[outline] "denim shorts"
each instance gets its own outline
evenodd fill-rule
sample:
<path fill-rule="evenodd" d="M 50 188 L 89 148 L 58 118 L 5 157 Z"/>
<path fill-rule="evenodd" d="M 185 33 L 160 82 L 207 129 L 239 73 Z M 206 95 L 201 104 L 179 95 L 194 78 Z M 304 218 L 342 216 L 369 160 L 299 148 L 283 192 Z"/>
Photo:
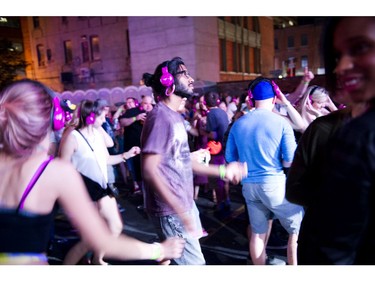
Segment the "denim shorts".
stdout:
<path fill-rule="evenodd" d="M 285 181 L 281 181 L 278 183 L 269 183 L 265 184 L 253 183 L 244 183 L 243 186 L 242 191 L 247 207 L 251 228 L 254 233 L 262 234 L 267 232 L 268 228 L 268 220 L 274 213 L 274 218 L 279 219 L 280 223 L 289 234 L 298 234 L 304 213 L 304 210 L 302 206 L 294 204 L 286 200 L 285 195 Z"/>
<path fill-rule="evenodd" d="M 174 259 L 174 262 L 179 265 L 206 265 L 205 259 L 203 255 L 199 241 L 199 237 L 193 237 L 189 235 L 185 230 L 181 221 L 178 215 L 174 214 L 169 215 L 160 217 L 150 216 L 156 228 L 157 233 L 161 241 L 165 240 L 167 236 L 168 237 L 180 237 L 185 239 L 185 247 L 181 257 L 177 259 Z M 195 221 L 198 230 L 203 228 L 200 221 L 199 212 L 194 202 L 193 207 L 189 212 Z"/>

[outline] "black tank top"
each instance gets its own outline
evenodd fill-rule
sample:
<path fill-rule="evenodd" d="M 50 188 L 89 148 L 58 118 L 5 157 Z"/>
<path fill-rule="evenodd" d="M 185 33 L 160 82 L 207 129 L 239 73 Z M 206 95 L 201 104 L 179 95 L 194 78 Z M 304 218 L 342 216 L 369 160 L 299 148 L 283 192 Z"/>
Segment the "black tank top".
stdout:
<path fill-rule="evenodd" d="M 54 157 L 50 157 L 41 164 L 28 185 L 21 199 L 19 206 L 15 209 L 0 208 L 0 252 L 10 252 L 15 253 L 19 252 L 26 253 L 39 253 L 46 252 L 50 238 L 50 231 L 53 223 L 54 213 L 53 211 L 49 214 L 44 215 L 36 214 L 23 210 L 23 204 L 41 174 L 53 158 Z"/>

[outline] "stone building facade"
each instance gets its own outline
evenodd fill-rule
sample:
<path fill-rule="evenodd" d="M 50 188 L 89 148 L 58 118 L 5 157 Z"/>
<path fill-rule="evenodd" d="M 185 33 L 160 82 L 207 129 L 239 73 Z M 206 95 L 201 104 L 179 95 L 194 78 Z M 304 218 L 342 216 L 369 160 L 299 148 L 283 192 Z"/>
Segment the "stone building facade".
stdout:
<path fill-rule="evenodd" d="M 26 62 L 30 62 L 26 70 L 26 77 L 44 82 L 56 91 L 81 90 L 133 86 L 139 86 L 143 72 L 153 73 L 156 65 L 175 56 L 182 57 L 199 87 L 204 87 L 207 81 L 213 83 L 227 81 L 250 80 L 260 75 L 269 76 L 273 67 L 274 54 L 273 37 L 273 21 L 271 17 L 132 17 L 21 17 Z"/>

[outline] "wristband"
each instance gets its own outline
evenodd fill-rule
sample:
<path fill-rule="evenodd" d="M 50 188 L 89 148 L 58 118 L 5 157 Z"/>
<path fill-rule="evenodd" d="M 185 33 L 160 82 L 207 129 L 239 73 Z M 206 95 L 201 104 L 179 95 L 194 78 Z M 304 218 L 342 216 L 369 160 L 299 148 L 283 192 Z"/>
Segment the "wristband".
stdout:
<path fill-rule="evenodd" d="M 127 158 L 126 160 L 125 153 L 124 153 L 120 156 L 122 156 L 123 162 L 126 162 Z"/>
<path fill-rule="evenodd" d="M 135 116 L 133 118 L 133 122 L 136 122 L 137 120 Z"/>
<path fill-rule="evenodd" d="M 153 249 L 152 253 L 151 260 L 156 260 L 154 261 L 160 262 L 161 260 L 162 251 L 160 243 L 154 242 L 153 244 L 152 242 Z"/>
<path fill-rule="evenodd" d="M 306 85 L 308 85 L 310 81 L 307 81 L 303 80 L 303 83 Z"/>
<path fill-rule="evenodd" d="M 220 179 L 224 180 L 225 178 L 226 173 L 226 169 L 225 165 L 220 165 L 219 168 L 219 173 Z"/>

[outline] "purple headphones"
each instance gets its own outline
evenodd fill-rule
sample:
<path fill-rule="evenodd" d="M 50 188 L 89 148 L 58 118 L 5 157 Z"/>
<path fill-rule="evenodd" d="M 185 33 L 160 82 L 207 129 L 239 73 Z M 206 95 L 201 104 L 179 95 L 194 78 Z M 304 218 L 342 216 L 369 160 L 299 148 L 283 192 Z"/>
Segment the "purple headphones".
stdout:
<path fill-rule="evenodd" d="M 54 98 L 53 96 L 53 101 L 52 118 L 51 116 L 52 123 L 52 127 L 54 131 L 57 131 L 63 128 L 65 124 L 65 113 L 61 107 L 59 98 L 55 96 Z"/>
<path fill-rule="evenodd" d="M 96 113 L 92 112 L 86 117 L 86 121 L 85 119 L 87 125 L 91 125 L 95 123 L 95 114 Z"/>
<path fill-rule="evenodd" d="M 162 68 L 162 76 L 160 77 L 160 81 L 163 86 L 168 88 L 168 87 L 172 86 L 174 82 L 174 78 L 173 75 L 168 72 L 168 66 L 166 66 Z"/>

